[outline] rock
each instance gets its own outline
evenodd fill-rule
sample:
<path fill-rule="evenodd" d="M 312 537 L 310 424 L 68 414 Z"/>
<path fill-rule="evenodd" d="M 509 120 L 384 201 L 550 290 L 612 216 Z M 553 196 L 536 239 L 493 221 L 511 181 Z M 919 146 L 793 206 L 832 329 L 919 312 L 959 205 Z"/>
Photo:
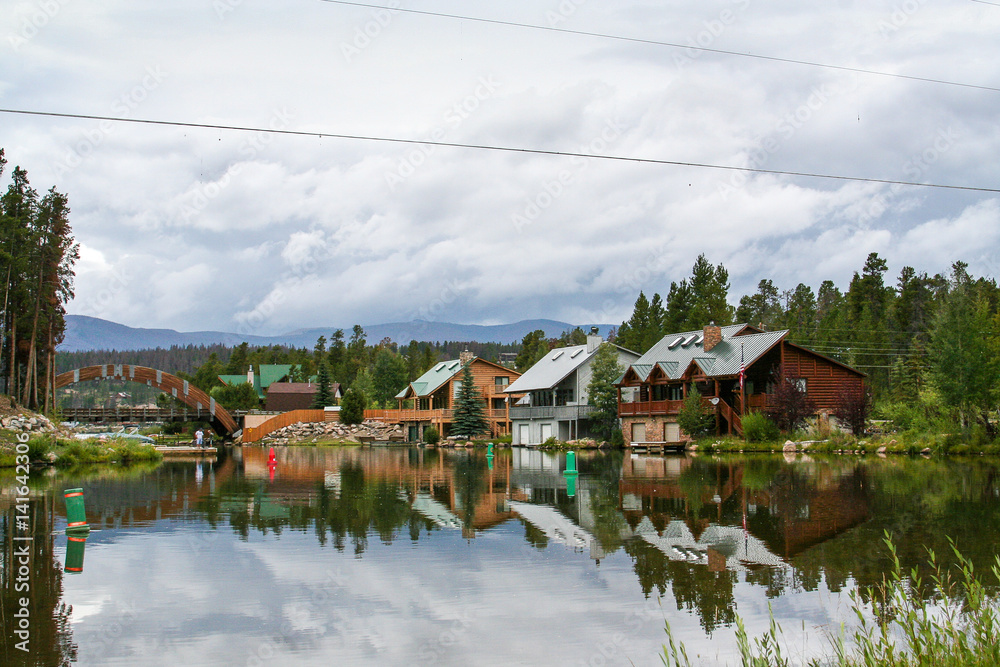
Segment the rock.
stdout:
<path fill-rule="evenodd" d="M 887 452 L 887 447 L 883 445 L 877 448 L 876 453 L 881 454 L 883 454 Z"/>
<path fill-rule="evenodd" d="M 790 441 L 786 441 L 786 442 L 783 446 L 783 452 L 793 452 L 793 453 L 797 451 L 797 447 L 794 443 Z"/>
<path fill-rule="evenodd" d="M 930 455 L 932 452 L 931 448 L 928 447 L 921 450 L 921 454 L 926 455 Z"/>

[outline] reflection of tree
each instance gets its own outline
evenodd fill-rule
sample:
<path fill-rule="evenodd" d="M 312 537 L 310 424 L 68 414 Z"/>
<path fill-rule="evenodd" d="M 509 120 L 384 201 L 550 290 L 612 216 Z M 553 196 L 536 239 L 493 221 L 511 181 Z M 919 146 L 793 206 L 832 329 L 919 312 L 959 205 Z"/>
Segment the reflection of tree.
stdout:
<path fill-rule="evenodd" d="M 525 539 L 529 544 L 538 549 L 543 550 L 548 546 L 549 540 L 543 531 L 522 518 L 520 520 L 525 529 Z"/>
<path fill-rule="evenodd" d="M 622 546 L 622 532 L 627 525 L 624 517 L 619 508 L 620 504 L 619 482 L 621 474 L 621 458 L 617 456 L 605 456 L 591 462 L 592 476 L 588 476 L 590 492 L 590 510 L 594 520 L 593 535 L 606 553 L 612 553 Z"/>
<path fill-rule="evenodd" d="M 711 632 L 721 625 L 728 625 L 735 622 L 734 586 L 737 580 L 737 573 L 728 570 L 714 571 L 703 565 L 695 565 L 681 561 L 672 561 L 662 551 L 642 540 L 632 540 L 625 543 L 625 551 L 634 559 L 634 567 L 644 594 L 648 597 L 655 587 L 661 597 L 670 588 L 680 610 L 695 611 L 698 615 L 702 626 L 707 632 Z"/>
<path fill-rule="evenodd" d="M 68 665 L 76 660 L 77 648 L 73 641 L 69 618 L 70 609 L 62 602 L 62 568 L 54 555 L 52 496 L 46 495 L 29 501 L 28 519 L 33 541 L 14 541 L 16 518 L 25 519 L 25 514 L 15 514 L 15 507 L 8 508 L 0 518 L 0 537 L 4 546 L 1 558 L 3 582 L 0 600 L 4 628 L 0 641 L 0 662 L 6 666 L 30 665 L 35 666 Z M 16 623 L 14 614 L 20 609 L 19 600 L 26 596 L 30 601 L 30 649 L 27 653 L 14 647 L 20 640 L 13 632 Z M 30 546 L 31 558 L 28 592 L 16 590 L 19 565 L 14 552 L 26 545 Z M 26 534 L 17 530 L 18 535 Z"/>
<path fill-rule="evenodd" d="M 485 461 L 473 456 L 461 456 L 455 461 L 454 474 L 456 494 L 460 497 L 461 503 L 463 528 L 468 531 L 474 530 L 475 512 L 476 506 L 484 490 Z"/>

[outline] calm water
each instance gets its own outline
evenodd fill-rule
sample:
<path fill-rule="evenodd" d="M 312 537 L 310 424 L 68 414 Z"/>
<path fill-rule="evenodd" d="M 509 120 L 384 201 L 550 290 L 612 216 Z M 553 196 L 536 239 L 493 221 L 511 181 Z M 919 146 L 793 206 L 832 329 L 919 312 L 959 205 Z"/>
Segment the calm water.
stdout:
<path fill-rule="evenodd" d="M 618 453 L 579 456 L 579 477 L 565 476 L 565 457 L 521 449 L 501 450 L 490 460 L 483 451 L 355 448 L 277 448 L 277 465 L 269 468 L 267 449 L 231 449 L 213 463 L 175 462 L 123 470 L 96 468 L 32 477 L 31 660 L 14 649 L 14 561 L 12 472 L 3 481 L 3 665 L 363 665 L 658 664 L 666 620 L 702 664 L 737 664 L 733 622 L 739 613 L 752 636 L 767 629 L 769 604 L 797 659 L 827 653 L 830 634 L 853 618 L 847 593 L 879 580 L 887 562 L 882 533 L 892 533 L 906 566 L 918 565 L 927 545 L 946 555 L 949 537 L 983 569 L 993 560 L 1000 531 L 1000 483 L 996 461 L 769 457 L 639 457 Z M 67 544 L 62 490 L 83 486 L 92 532 L 85 543 Z"/>

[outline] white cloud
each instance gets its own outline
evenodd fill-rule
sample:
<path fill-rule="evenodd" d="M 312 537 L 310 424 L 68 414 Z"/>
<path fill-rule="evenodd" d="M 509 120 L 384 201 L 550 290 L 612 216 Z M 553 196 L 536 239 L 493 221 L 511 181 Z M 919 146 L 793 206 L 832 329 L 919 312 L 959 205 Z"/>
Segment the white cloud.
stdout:
<path fill-rule="evenodd" d="M 493 322 L 532 317 L 577 318 L 589 312 L 620 320 L 640 290 L 666 292 L 671 281 L 686 277 L 699 252 L 730 269 L 733 302 L 765 276 L 783 288 L 833 279 L 843 287 L 871 250 L 897 266 L 937 272 L 960 258 L 985 274 L 998 264 L 994 196 L 714 170 L 365 141 L 5 115 L 0 143 L 40 190 L 54 184 L 69 195 L 75 231 L 85 250 L 70 311 L 109 317 L 131 325 L 231 329 L 252 319 L 261 332 L 404 319 L 428 312 L 439 320 Z M 902 180 L 989 186 L 998 182 L 995 92 L 666 47 L 392 12 L 379 23 L 371 9 L 304 2 L 293 11 L 238 2 L 224 13 L 196 1 L 144 6 L 112 1 L 96 9 L 69 2 L 0 61 L 2 106 L 241 126 L 525 147 Z M 889 0 L 822 7 L 786 2 L 759 4 L 735 0 L 681 8 L 630 2 L 540 6 L 519 0 L 482 11 L 497 18 L 993 86 L 1000 68 L 993 49 L 1000 13 L 989 7 L 924 3 L 904 14 Z M 28 2 L 0 21 L 0 34 L 21 35 Z M 448 10 L 434 0 L 422 9 Z"/>

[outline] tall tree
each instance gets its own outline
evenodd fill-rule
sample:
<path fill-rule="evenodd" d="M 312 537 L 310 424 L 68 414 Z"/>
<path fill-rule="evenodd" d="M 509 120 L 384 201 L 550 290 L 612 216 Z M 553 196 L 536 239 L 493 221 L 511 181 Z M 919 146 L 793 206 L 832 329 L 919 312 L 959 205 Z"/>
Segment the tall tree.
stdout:
<path fill-rule="evenodd" d="M 394 402 L 395 395 L 406 387 L 408 382 L 406 360 L 387 347 L 383 347 L 376 352 L 373 370 L 373 392 L 372 397 L 376 407 L 395 407 Z"/>
<path fill-rule="evenodd" d="M 321 358 L 317 373 L 317 390 L 315 394 L 310 408 L 317 409 L 321 409 L 334 404 L 334 397 L 331 388 L 332 383 L 330 378 L 329 369 L 325 359 Z"/>
<path fill-rule="evenodd" d="M 483 397 L 479 390 L 475 387 L 469 363 L 463 366 L 461 384 L 455 402 L 452 427 L 454 434 L 471 438 L 488 432 L 490 427 L 485 415 L 486 405 Z"/>
<path fill-rule="evenodd" d="M 523 337 L 520 351 L 519 351 L 515 360 L 515 368 L 519 371 L 523 372 L 529 368 L 545 356 L 550 349 L 548 341 L 545 337 L 544 331 L 539 329 L 528 333 Z"/>
<path fill-rule="evenodd" d="M 697 259 L 692 269 L 692 276 L 689 283 L 692 294 L 692 305 L 684 329 L 699 329 L 712 321 L 723 326 L 732 322 L 734 309 L 728 302 L 729 279 L 728 272 L 721 263 L 713 267 L 703 253 Z"/>
<path fill-rule="evenodd" d="M 602 343 L 598 349 L 591 363 L 591 379 L 587 387 L 588 403 L 597 408 L 588 416 L 594 431 L 600 435 L 610 438 L 612 434 L 618 427 L 618 399 L 617 388 L 613 384 L 624 371 L 618 360 L 618 351 L 614 344 Z"/>
<path fill-rule="evenodd" d="M 783 318 L 783 310 L 781 304 L 779 291 L 770 279 L 760 279 L 757 291 L 754 295 L 746 295 L 741 298 L 735 316 L 736 320 L 769 330 L 780 328 Z"/>
<path fill-rule="evenodd" d="M 968 426 L 973 420 L 978 421 L 991 437 L 996 435 L 996 425 L 989 419 L 989 413 L 1000 405 L 1000 327 L 1000 317 L 993 311 L 985 294 L 978 290 L 967 272 L 967 264 L 956 262 L 942 303 L 934 319 L 930 337 L 931 369 L 934 382 L 945 403 L 956 410 L 964 426 Z"/>

